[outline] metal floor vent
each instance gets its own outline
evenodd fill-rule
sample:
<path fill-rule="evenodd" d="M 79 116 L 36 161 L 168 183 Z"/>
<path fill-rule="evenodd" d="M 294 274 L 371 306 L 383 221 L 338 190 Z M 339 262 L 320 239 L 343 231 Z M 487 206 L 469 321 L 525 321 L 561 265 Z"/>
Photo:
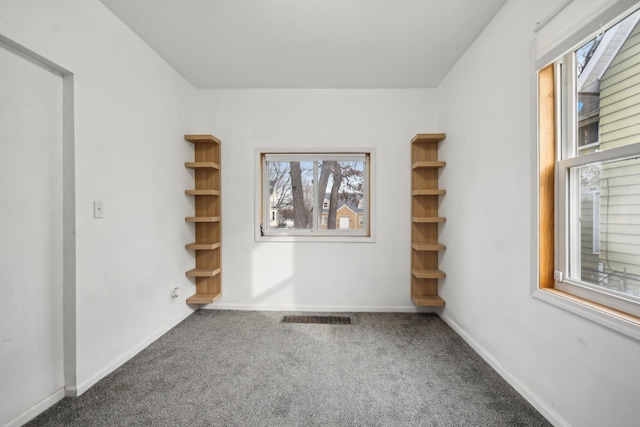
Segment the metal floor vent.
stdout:
<path fill-rule="evenodd" d="M 354 324 L 350 316 L 325 316 L 293 315 L 285 315 L 282 319 L 282 323 L 291 323 L 314 324 L 335 324 L 339 325 L 350 324 Z"/>

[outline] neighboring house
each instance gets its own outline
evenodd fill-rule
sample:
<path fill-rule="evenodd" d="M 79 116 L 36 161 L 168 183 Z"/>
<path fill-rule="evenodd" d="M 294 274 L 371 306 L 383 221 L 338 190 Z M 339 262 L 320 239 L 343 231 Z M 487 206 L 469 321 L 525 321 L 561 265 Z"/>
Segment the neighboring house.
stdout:
<path fill-rule="evenodd" d="M 336 215 L 336 228 L 346 230 L 356 230 L 364 228 L 364 199 L 361 194 L 352 193 L 338 195 L 338 205 Z M 323 205 L 320 228 L 327 230 L 330 204 L 330 193 L 326 193 Z"/>
<path fill-rule="evenodd" d="M 278 191 L 274 189 L 275 185 L 275 181 L 271 180 L 269 184 L 269 227 L 277 227 L 282 225 L 283 221 L 281 209 L 277 205 L 279 200 L 281 196 Z"/>
<path fill-rule="evenodd" d="M 581 271 L 583 280 L 613 289 L 640 296 L 640 171 L 640 161 L 632 159 L 593 167 L 582 172 L 581 187 Z M 578 135 L 580 152 L 588 152 L 626 145 L 640 141 L 640 29 L 638 22 L 640 14 L 636 13 L 610 30 L 586 49 L 586 62 L 578 81 Z"/>

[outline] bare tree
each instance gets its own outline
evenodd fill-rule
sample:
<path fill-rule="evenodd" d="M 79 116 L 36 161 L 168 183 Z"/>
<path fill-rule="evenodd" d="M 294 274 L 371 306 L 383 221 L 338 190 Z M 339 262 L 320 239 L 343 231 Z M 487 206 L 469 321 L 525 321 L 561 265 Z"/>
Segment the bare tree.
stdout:
<path fill-rule="evenodd" d="M 328 229 L 336 229 L 337 216 L 338 204 L 338 195 L 342 182 L 342 174 L 340 165 L 336 162 L 332 162 L 332 175 L 333 181 L 330 194 L 329 203 L 328 223 L 327 226 Z"/>
<path fill-rule="evenodd" d="M 318 200 L 323 202 L 326 195 L 326 189 L 332 168 L 334 167 L 332 163 L 337 163 L 330 161 L 323 161 L 320 167 L 320 174 L 318 184 Z"/>
<path fill-rule="evenodd" d="M 281 209 L 286 205 L 291 203 L 290 196 L 291 198 L 291 181 L 289 178 L 290 170 L 288 162 L 268 162 L 269 172 L 269 181 L 271 195 L 273 196 L 272 207 L 279 209 Z"/>
<path fill-rule="evenodd" d="M 318 183 L 314 185 L 312 171 L 306 162 L 269 162 L 269 173 L 270 183 L 272 187 L 273 207 L 278 209 L 282 219 L 293 220 L 294 227 L 301 229 L 310 227 L 313 222 L 314 208 L 322 211 L 325 198 L 329 198 L 327 229 L 337 229 L 337 212 L 340 202 L 358 203 L 362 197 L 363 182 L 362 162 L 352 161 L 332 161 L 319 161 Z M 314 190 L 319 204 L 314 206 Z"/>
<path fill-rule="evenodd" d="M 320 188 L 318 189 L 320 201 L 325 199 L 327 191 L 326 188 L 330 178 L 332 179 L 331 188 L 329 195 L 329 208 L 327 222 L 327 229 L 337 229 L 337 212 L 340 200 L 349 203 L 358 203 L 362 196 L 363 184 L 363 174 L 362 170 L 358 168 L 357 162 L 341 161 L 330 161 L 323 164 L 319 181 Z"/>
<path fill-rule="evenodd" d="M 293 199 L 294 219 L 294 228 L 306 228 L 307 225 L 306 214 L 304 206 L 304 191 L 302 183 L 302 174 L 300 162 L 290 162 L 290 166 L 291 186 Z"/>

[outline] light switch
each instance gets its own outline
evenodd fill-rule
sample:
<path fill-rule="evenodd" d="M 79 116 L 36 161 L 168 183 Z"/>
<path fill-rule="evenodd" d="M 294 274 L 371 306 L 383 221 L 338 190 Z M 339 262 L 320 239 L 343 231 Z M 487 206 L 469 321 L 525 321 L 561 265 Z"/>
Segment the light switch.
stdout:
<path fill-rule="evenodd" d="M 101 201 L 94 201 L 94 218 L 103 218 L 104 214 L 103 206 L 103 202 Z"/>

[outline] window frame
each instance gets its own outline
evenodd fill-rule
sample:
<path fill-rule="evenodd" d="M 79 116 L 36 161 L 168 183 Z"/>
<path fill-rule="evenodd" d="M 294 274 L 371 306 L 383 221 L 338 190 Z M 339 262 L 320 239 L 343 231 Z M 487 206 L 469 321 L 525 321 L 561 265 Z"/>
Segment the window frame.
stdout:
<path fill-rule="evenodd" d="M 604 28 L 608 29 L 638 9 L 636 5 L 618 16 L 569 47 L 565 53 L 552 61 L 536 67 L 537 118 L 536 135 L 536 191 L 537 219 L 535 229 L 537 248 L 535 255 L 538 267 L 532 295 L 537 298 L 604 325 L 633 338 L 640 340 L 640 303 L 599 290 L 594 286 L 587 286 L 568 277 L 564 273 L 569 271 L 569 245 L 571 194 L 569 175 L 570 169 L 597 162 L 603 162 L 627 158 L 640 157 L 640 142 L 624 146 L 582 155 L 577 154 L 580 149 L 576 135 L 578 130 L 577 117 L 573 107 L 577 99 L 575 82 L 577 78 L 567 77 L 575 68 L 573 52 Z"/>
<path fill-rule="evenodd" d="M 280 148 L 257 148 L 255 156 L 256 160 L 255 211 L 254 241 L 259 242 L 337 242 L 370 243 L 375 242 L 374 200 L 375 188 L 374 170 L 375 166 L 375 148 L 332 148 L 322 149 L 306 148 L 302 149 Z M 365 227 L 360 230 L 329 230 L 321 229 L 323 200 L 319 200 L 314 193 L 315 204 L 313 208 L 319 209 L 319 214 L 314 212 L 313 229 L 290 229 L 278 231 L 271 230 L 266 231 L 261 222 L 269 205 L 263 201 L 268 200 L 268 188 L 264 185 L 266 174 L 266 158 L 306 161 L 339 160 L 359 155 L 363 156 L 365 160 L 364 172 L 365 178 L 365 192 L 364 196 L 365 204 Z"/>

